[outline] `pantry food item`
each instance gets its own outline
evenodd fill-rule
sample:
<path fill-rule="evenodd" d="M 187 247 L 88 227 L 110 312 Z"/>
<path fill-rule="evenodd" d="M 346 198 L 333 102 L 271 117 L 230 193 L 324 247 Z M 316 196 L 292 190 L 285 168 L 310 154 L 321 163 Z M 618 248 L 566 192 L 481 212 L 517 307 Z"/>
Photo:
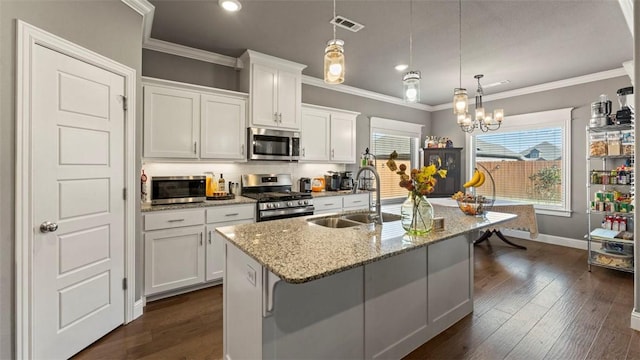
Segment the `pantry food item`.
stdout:
<path fill-rule="evenodd" d="M 620 131 L 610 131 L 606 133 L 607 139 L 607 155 L 615 156 L 616 155 L 620 155 L 621 153 L 621 142 Z"/>
<path fill-rule="evenodd" d="M 590 139 L 590 156 L 607 156 L 607 150 L 606 133 L 594 133 L 596 134 L 591 134 Z"/>
<path fill-rule="evenodd" d="M 621 135 L 622 153 L 624 155 L 634 155 L 634 142 L 635 144 L 634 130 L 622 130 L 624 131 L 620 131 Z"/>
<path fill-rule="evenodd" d="M 622 268 L 633 268 L 633 256 L 629 254 L 621 254 L 607 253 L 593 252 L 593 260 L 599 264 L 615 267 Z"/>

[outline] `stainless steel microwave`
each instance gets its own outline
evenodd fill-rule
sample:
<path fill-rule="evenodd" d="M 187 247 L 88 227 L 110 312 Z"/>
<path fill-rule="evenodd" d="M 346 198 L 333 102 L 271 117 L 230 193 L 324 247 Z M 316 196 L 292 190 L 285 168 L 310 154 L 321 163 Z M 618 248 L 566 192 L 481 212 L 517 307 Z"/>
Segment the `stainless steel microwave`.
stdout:
<path fill-rule="evenodd" d="M 151 180 L 151 205 L 183 203 L 202 202 L 206 200 L 206 176 L 154 176 Z"/>
<path fill-rule="evenodd" d="M 293 161 L 299 160 L 300 152 L 300 133 L 292 131 L 267 129 L 261 128 L 248 128 L 248 150 L 247 152 L 249 160 L 270 160 Z"/>

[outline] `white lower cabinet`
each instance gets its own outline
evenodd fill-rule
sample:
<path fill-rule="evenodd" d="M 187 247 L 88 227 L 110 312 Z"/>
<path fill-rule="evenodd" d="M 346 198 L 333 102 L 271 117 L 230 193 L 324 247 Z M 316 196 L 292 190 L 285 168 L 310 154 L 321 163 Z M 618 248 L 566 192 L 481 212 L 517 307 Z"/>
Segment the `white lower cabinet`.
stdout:
<path fill-rule="evenodd" d="M 330 196 L 316 197 L 313 199 L 315 208 L 314 215 L 334 213 L 343 211 L 366 210 L 370 208 L 370 198 L 368 193 L 361 193 L 359 194 L 354 194 Z"/>
<path fill-rule="evenodd" d="M 224 271 L 224 238 L 215 231 L 215 228 L 255 222 L 254 218 L 255 208 L 255 204 L 245 204 L 247 205 L 224 206 L 208 209 L 206 218 L 208 223 L 207 227 L 206 262 L 205 268 L 206 270 L 205 281 L 222 280 Z"/>
<path fill-rule="evenodd" d="M 219 281 L 223 279 L 224 259 L 224 250 L 223 239 L 214 229 L 218 227 L 255 222 L 255 204 L 246 204 L 217 206 L 206 209 L 189 210 L 161 211 L 146 214 L 144 218 L 145 266 L 145 295 L 152 295 L 201 284 L 212 281 Z"/>
<path fill-rule="evenodd" d="M 153 231 L 145 233 L 145 294 L 148 295 L 183 287 L 198 284 L 204 281 L 204 225 Z"/>

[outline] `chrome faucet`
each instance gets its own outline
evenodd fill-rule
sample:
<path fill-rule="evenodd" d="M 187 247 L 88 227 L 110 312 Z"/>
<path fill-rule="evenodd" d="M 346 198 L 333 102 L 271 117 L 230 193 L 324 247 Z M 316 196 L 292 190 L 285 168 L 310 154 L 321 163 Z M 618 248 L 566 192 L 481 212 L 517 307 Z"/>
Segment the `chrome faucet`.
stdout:
<path fill-rule="evenodd" d="M 376 204 L 375 202 L 376 209 L 375 222 L 382 225 L 382 216 L 380 198 L 380 178 L 378 173 L 376 169 L 372 166 L 364 166 L 359 169 L 355 176 L 356 182 L 360 183 L 359 177 L 362 172 L 367 170 L 373 172 L 376 182 Z M 354 186 L 352 191 L 354 194 L 359 186 Z"/>

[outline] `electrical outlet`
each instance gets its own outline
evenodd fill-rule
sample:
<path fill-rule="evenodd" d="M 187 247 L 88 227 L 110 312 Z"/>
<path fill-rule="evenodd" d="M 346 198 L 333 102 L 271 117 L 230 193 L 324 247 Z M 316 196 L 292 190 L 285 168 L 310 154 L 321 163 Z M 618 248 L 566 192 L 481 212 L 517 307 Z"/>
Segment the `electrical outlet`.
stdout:
<path fill-rule="evenodd" d="M 252 285 L 256 286 L 256 270 L 251 267 L 252 266 L 247 265 L 246 274 L 247 279 Z"/>

